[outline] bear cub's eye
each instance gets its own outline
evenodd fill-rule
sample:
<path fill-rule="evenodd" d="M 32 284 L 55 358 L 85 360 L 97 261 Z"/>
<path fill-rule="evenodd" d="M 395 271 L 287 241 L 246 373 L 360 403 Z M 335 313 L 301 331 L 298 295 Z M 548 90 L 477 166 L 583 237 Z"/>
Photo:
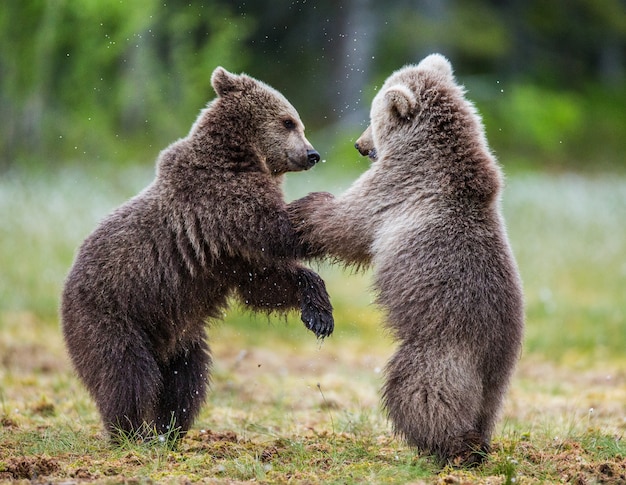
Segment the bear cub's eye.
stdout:
<path fill-rule="evenodd" d="M 284 127 L 289 130 L 294 130 L 296 127 L 296 123 L 291 119 L 286 119 L 283 122 Z"/>

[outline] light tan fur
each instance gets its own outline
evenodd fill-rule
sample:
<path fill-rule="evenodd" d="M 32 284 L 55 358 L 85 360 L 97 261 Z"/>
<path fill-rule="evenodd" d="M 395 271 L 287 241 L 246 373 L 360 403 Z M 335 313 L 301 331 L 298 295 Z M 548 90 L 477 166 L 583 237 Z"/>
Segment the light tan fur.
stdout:
<path fill-rule="evenodd" d="M 511 375 L 520 353 L 523 328 L 523 304 L 521 283 L 498 204 L 503 181 L 499 167 L 488 147 L 480 117 L 453 76 L 451 65 L 442 55 L 430 55 L 417 65 L 409 65 L 391 74 L 373 100 L 369 126 L 355 144 L 361 153 L 373 159 L 371 167 L 338 197 L 325 193 L 313 193 L 290 204 L 289 211 L 304 244 L 311 255 L 330 256 L 357 266 L 373 265 L 377 301 L 387 314 L 385 324 L 399 343 L 387 366 L 382 400 L 396 432 L 411 444 L 454 464 L 474 464 L 484 459 Z"/>

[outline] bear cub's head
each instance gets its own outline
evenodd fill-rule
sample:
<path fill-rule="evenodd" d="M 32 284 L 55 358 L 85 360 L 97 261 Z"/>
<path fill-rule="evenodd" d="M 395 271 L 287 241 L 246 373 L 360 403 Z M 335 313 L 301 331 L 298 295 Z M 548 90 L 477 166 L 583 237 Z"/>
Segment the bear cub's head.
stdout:
<path fill-rule="evenodd" d="M 218 66 L 212 74 L 211 83 L 218 96 L 208 108 L 227 115 L 228 135 L 233 141 L 250 149 L 258 156 L 273 175 L 280 175 L 287 172 L 307 170 L 320 161 L 320 156 L 304 135 L 304 126 L 297 111 L 281 93 L 268 85 L 245 74 L 235 75 Z"/>
<path fill-rule="evenodd" d="M 456 85 L 451 64 L 445 57 L 439 54 L 432 54 L 423 59 L 418 65 L 408 65 L 400 69 L 389 76 L 372 102 L 370 114 L 370 124 L 357 140 L 354 147 L 364 156 L 369 156 L 371 160 L 376 160 L 383 140 L 385 144 L 393 144 L 395 140 L 406 140 L 423 106 L 424 91 L 434 88 L 433 92 L 440 88 L 463 91 L 460 87 Z"/>

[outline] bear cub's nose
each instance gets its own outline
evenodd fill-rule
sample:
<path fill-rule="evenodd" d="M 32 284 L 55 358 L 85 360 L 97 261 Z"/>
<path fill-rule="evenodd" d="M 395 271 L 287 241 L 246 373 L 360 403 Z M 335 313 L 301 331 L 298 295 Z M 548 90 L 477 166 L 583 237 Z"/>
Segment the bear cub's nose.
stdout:
<path fill-rule="evenodd" d="M 320 157 L 319 153 L 315 150 L 307 150 L 307 158 L 310 166 L 312 166 L 316 164 L 316 163 L 320 161 Z"/>

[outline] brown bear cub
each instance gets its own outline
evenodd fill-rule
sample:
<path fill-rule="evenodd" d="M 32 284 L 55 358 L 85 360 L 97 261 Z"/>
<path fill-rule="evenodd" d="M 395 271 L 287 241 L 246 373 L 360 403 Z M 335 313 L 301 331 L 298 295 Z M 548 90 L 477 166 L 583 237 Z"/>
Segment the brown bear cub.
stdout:
<path fill-rule="evenodd" d="M 159 154 L 156 178 L 146 189 L 110 214 L 82 244 L 64 286 L 61 308 L 63 334 L 75 369 L 96 402 L 106 429 L 114 439 L 151 428 L 170 437 L 188 430 L 198 414 L 206 394 L 211 360 L 205 334 L 205 319 L 219 319 L 232 295 L 253 309 L 269 313 L 299 309 L 306 327 L 322 339 L 333 332 L 332 308 L 322 278 L 296 261 L 303 253 L 288 217 L 281 186 L 284 172 L 308 170 L 321 158 L 304 136 L 304 126 L 292 105 L 276 89 L 245 75 L 234 75 L 219 67 L 213 73 L 211 83 L 218 96 L 201 113 L 187 137 L 175 142 Z"/>
<path fill-rule="evenodd" d="M 497 416 L 521 349 L 523 326 L 523 303 L 521 283 L 498 204 L 503 181 L 498 164 L 488 148 L 480 117 L 454 78 L 451 65 L 444 57 L 436 54 L 392 73 L 372 102 L 371 124 L 356 144 L 360 151 L 374 159 L 370 168 L 343 194 L 335 198 L 329 193 L 313 193 L 289 205 L 290 213 L 304 243 L 314 255 L 328 255 L 358 266 L 373 265 L 377 301 L 386 312 L 386 325 L 399 344 L 387 365 L 382 400 L 395 431 L 410 444 L 456 466 L 478 463 L 486 457 Z"/>

